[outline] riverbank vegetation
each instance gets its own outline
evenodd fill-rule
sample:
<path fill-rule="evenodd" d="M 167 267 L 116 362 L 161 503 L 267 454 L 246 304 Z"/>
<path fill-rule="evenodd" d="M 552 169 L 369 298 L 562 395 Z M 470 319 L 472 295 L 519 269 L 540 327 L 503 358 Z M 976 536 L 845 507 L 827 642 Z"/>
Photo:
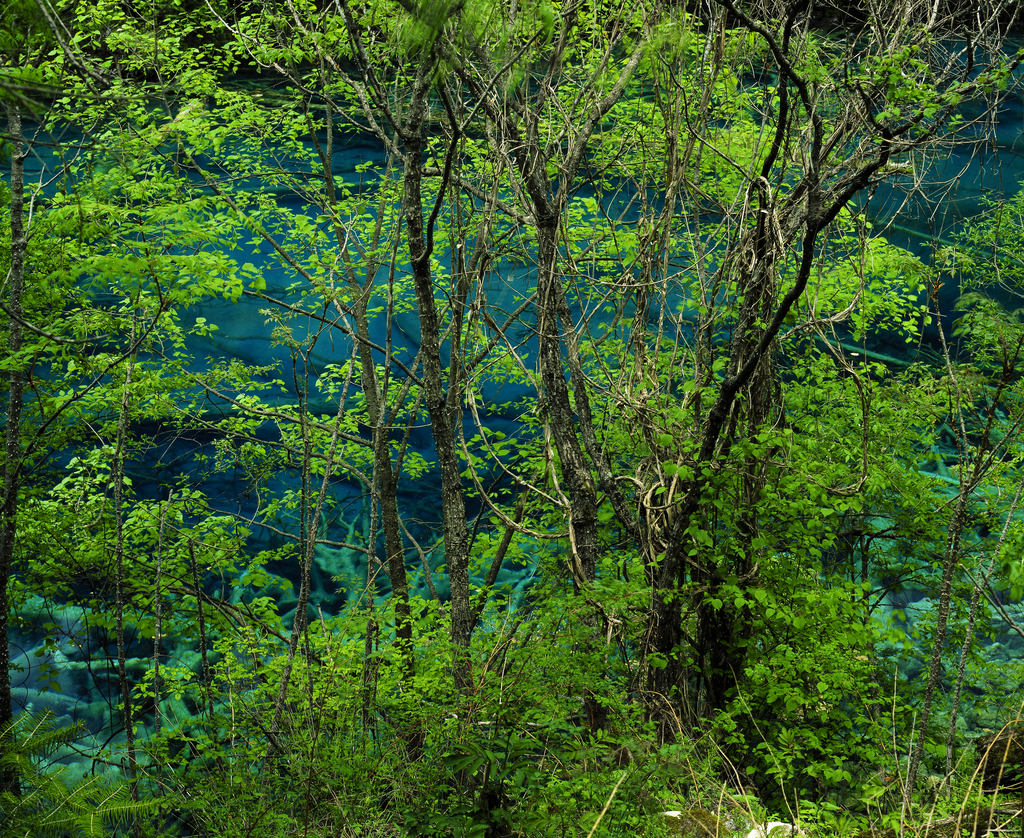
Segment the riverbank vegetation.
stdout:
<path fill-rule="evenodd" d="M 1015 3 L 990 3 L 975 17 L 944 1 L 833 7 L 813 2 L 426 2 L 62 4 L 16 3 L 2 20 L 8 178 L 3 245 L 4 452 L 0 568 L 0 800 L 11 836 L 80 831 L 142 835 L 582 835 L 742 834 L 777 818 L 819 835 L 955 833 L 1006 814 L 984 735 L 1019 720 L 1022 379 L 1020 199 L 997 201 L 913 251 L 886 236 L 905 208 L 947 201 L 936 159 L 993 140 L 997 115 L 1016 92 Z M 32 750 L 77 782 L 64 802 Z"/>

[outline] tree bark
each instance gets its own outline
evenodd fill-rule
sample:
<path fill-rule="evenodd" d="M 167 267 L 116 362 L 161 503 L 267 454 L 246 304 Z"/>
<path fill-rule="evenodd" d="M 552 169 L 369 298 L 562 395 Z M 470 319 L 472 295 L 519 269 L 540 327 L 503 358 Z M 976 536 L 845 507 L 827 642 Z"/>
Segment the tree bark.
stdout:
<path fill-rule="evenodd" d="M 19 365 L 15 364 L 10 370 L 3 470 L 3 495 L 0 499 L 0 732 L 8 730 L 13 721 L 13 709 L 10 670 L 9 639 L 9 624 L 10 608 L 8 594 L 16 547 L 19 484 L 22 455 L 20 434 L 23 399 L 23 377 Z M 9 284 L 8 355 L 13 358 L 22 350 L 23 342 L 22 316 L 27 236 L 24 225 L 24 162 L 26 155 L 23 139 L 20 113 L 16 106 L 7 106 L 8 134 L 11 138 L 11 262 Z M 14 770 L 5 770 L 0 773 L 0 792 L 20 793 L 20 779 Z M 7 747 L 1 739 L 0 747 Z"/>
<path fill-rule="evenodd" d="M 398 476 L 391 460 L 389 445 L 389 418 L 385 391 L 380 385 L 374 361 L 367 305 L 372 294 L 380 262 L 376 255 L 368 256 L 362 285 L 357 281 L 354 267 L 348 259 L 346 237 L 340 223 L 336 221 L 335 240 L 344 260 L 350 288 L 354 297 L 351 309 L 357 340 L 362 388 L 366 401 L 367 414 L 372 431 L 372 444 L 378 497 L 371 492 L 371 503 L 380 503 L 385 541 L 386 565 L 395 605 L 396 635 L 406 676 L 411 679 L 415 671 L 412 638 L 413 633 L 409 597 L 409 589 L 397 496 Z M 323 100 L 325 110 L 326 148 L 321 150 L 315 131 L 311 131 L 323 167 L 328 205 L 334 210 L 337 204 L 336 186 L 333 171 L 334 108 L 330 96 L 325 93 Z M 385 211 L 381 205 L 370 252 L 376 254 L 380 245 L 381 221 Z M 322 63 L 322 85 L 327 91 L 329 71 Z M 374 544 L 368 544 L 368 550 L 374 550 Z M 344 309 L 336 302 L 339 313 Z M 386 354 L 385 364 L 391 360 Z M 372 633 L 375 627 L 367 629 Z"/>
<path fill-rule="evenodd" d="M 473 626 L 473 610 L 469 591 L 468 544 L 465 502 L 454 425 L 460 418 L 459 400 L 446 398 L 441 343 L 440 319 L 435 301 L 430 261 L 433 249 L 433 216 L 425 224 L 422 191 L 422 164 L 427 102 L 431 77 L 436 65 L 436 57 L 432 54 L 419 68 L 401 135 L 404 148 L 403 205 L 420 328 L 420 348 L 424 372 L 423 389 L 440 466 L 445 557 L 451 592 L 451 636 L 454 654 L 453 677 L 457 690 L 468 691 L 471 681 L 468 653 Z M 448 380 L 448 389 L 458 388 L 459 381 Z"/>
<path fill-rule="evenodd" d="M 124 539 L 124 505 L 123 496 L 128 420 L 131 403 L 131 390 L 135 359 L 132 355 L 127 362 L 117 426 L 114 462 L 111 470 L 113 506 L 115 529 L 115 617 L 118 679 L 122 702 L 122 712 L 128 761 L 128 774 L 133 799 L 138 801 L 137 768 L 132 691 L 132 686 L 128 678 L 124 624 L 125 604 L 124 566 L 125 562 Z M 129 345 L 134 345 L 136 337 L 136 320 L 133 312 L 132 330 Z M 134 833 L 138 834 L 137 820 L 134 824 Z"/>

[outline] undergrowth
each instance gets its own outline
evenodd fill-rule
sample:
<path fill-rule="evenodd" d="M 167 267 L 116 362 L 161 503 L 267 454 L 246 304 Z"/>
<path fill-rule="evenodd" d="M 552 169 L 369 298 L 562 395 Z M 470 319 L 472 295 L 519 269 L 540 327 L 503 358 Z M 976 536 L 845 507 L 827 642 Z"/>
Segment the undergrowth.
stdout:
<path fill-rule="evenodd" d="M 495 618 L 474 647 L 471 690 L 456 694 L 451 688 L 448 628 L 441 610 L 420 602 L 415 674 L 410 678 L 394 640 L 383 640 L 366 656 L 364 618 L 352 614 L 311 624 L 294 663 L 284 704 L 277 704 L 286 658 L 272 652 L 267 638 L 214 640 L 210 680 L 193 699 L 194 713 L 180 713 L 181 703 L 165 699 L 161 729 L 141 728 L 138 802 L 125 785 L 111 785 L 94 777 L 64 786 L 61 773 L 44 771 L 45 757 L 74 739 L 75 729 L 54 730 L 51 720 L 18 719 L 16 747 L 5 754 L 29 780 L 21 798 L 4 798 L 5 836 L 111 834 L 105 821 L 135 822 L 128 835 L 220 838 L 304 836 L 449 836 L 455 837 L 578 836 L 748 835 L 766 822 L 793 824 L 808 836 L 954 835 L 980 818 L 1012 819 L 1017 798 L 984 793 L 973 750 L 963 749 L 953 775 L 944 778 L 937 754 L 917 788 L 905 789 L 902 778 L 911 741 L 894 695 L 888 717 L 873 715 L 871 731 L 890 740 L 866 747 L 858 730 L 844 759 L 833 746 L 818 764 L 803 734 L 821 736 L 821 722 L 799 718 L 787 729 L 781 714 L 751 727 L 740 703 L 700 729 L 677 720 L 676 736 L 659 742 L 628 655 L 613 644 L 596 642 L 592 625 L 571 608 Z M 603 724 L 593 725 L 587 711 L 599 701 Z M 750 730 L 768 733 L 757 743 Z M 848 718 L 835 729 L 850 730 Z"/>

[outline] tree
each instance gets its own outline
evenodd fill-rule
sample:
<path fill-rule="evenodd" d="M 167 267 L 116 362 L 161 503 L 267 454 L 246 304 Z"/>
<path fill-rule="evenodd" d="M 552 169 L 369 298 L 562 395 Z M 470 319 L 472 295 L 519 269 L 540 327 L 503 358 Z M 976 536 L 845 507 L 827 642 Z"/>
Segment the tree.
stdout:
<path fill-rule="evenodd" d="M 20 442 L 22 398 L 23 389 L 21 371 L 15 368 L 10 374 L 6 420 L 2 517 L 0 532 L 0 642 L 3 646 L 0 656 L 0 726 L 8 730 L 14 718 L 10 700 L 11 690 L 7 620 L 10 610 L 7 595 L 17 530 L 18 486 L 17 472 L 21 457 Z M 22 349 L 21 315 L 26 243 L 23 216 L 23 169 L 25 154 L 22 143 L 20 114 L 13 108 L 9 110 L 8 129 L 13 138 L 12 169 L 10 291 L 9 306 L 12 324 L 8 342 L 8 350 L 15 355 Z M 19 786 L 18 778 L 5 771 L 0 780 L 0 787 L 5 792 L 14 792 Z"/>
<path fill-rule="evenodd" d="M 24 312 L 23 300 L 28 236 L 25 226 L 24 189 L 24 162 L 27 154 L 22 133 L 21 104 L 16 94 L 4 102 L 10 146 L 10 243 L 8 304 L 5 310 L 9 317 L 8 354 L 14 362 L 8 372 L 8 394 L 5 421 L 5 443 L 0 501 L 0 647 L 0 729 L 13 735 L 8 630 L 9 603 L 8 594 L 17 534 L 18 497 L 21 480 L 22 457 L 21 444 L 23 396 L 23 332 L 22 319 Z M 17 68 L 17 81 L 31 82 L 49 40 L 47 29 L 32 4 L 20 3 L 9 6 L 0 25 L 0 35 L 5 61 Z M 5 766 L 0 773 L 0 792 L 17 793 L 19 781 L 12 766 Z"/>
<path fill-rule="evenodd" d="M 901 544 L 919 535 L 891 484 L 912 487 L 913 421 L 936 410 L 937 396 L 861 361 L 855 343 L 879 326 L 919 338 L 927 273 L 922 262 L 870 232 L 868 216 L 881 183 L 905 184 L 926 150 L 969 128 L 957 114 L 1007 86 L 1019 59 L 1001 52 L 1010 6 L 995 4 L 972 24 L 936 3 L 868 9 L 844 41 L 818 32 L 812 3 L 643 5 L 347 4 L 268 4 L 256 9 L 154 7 L 145 21 L 118 3 L 95 3 L 75 18 L 75 42 L 98 56 L 111 98 L 62 113 L 105 150 L 46 211 L 67 262 L 54 272 L 69 287 L 92 278 L 119 299 L 119 314 L 90 308 L 88 333 L 105 335 L 104 353 L 74 360 L 94 378 L 86 418 L 103 426 L 92 442 L 76 444 L 76 471 L 35 506 L 20 531 L 57 556 L 47 536 L 60 500 L 76 494 L 90 514 L 67 523 L 97 568 L 114 559 L 120 622 L 157 641 L 145 597 L 172 597 L 202 647 L 201 723 L 216 735 L 218 673 L 206 655 L 211 643 L 231 662 L 235 631 L 282 641 L 264 711 L 261 772 L 299 770 L 296 677 L 312 715 L 325 705 L 314 674 L 327 668 L 329 637 L 313 608 L 315 578 L 327 549 L 362 562 L 363 727 L 379 731 L 376 690 L 390 629 L 375 597 L 381 567 L 391 582 L 399 691 L 412 704 L 439 681 L 416 645 L 428 637 L 409 594 L 408 560 L 425 558 L 400 492 L 429 466 L 409 446 L 415 425 L 427 422 L 438 465 L 452 699 L 470 714 L 493 655 L 475 653 L 474 634 L 496 579 L 519 545 L 557 544 L 562 561 L 546 568 L 551 591 L 566 577 L 563 611 L 582 616 L 578 658 L 630 681 L 620 694 L 641 695 L 661 740 L 711 726 L 758 770 L 756 736 L 822 735 L 775 772 L 785 784 L 809 761 L 820 782 L 852 780 L 838 759 L 837 736 L 874 736 L 874 719 L 834 710 L 850 687 L 870 689 L 872 553 L 853 546 L 882 508 Z M 258 502 L 217 510 L 191 474 L 152 502 L 127 491 L 137 424 L 146 421 L 215 435 L 211 469 L 236 470 Z M 228 360 L 198 374 L 186 338 L 211 339 L 215 322 L 182 326 L 190 306 L 214 297 L 259 301 L 279 365 L 255 368 Z M 239 591 L 277 557 L 294 563 L 298 592 L 285 630 Z M 334 146 L 354 132 L 373 137 L 383 162 L 346 179 L 334 171 Z M 523 403 L 514 440 L 488 428 L 487 403 L 502 386 L 516 386 Z M 406 704 L 391 719 L 408 755 L 422 758 L 430 711 Z M 359 484 L 367 512 L 340 540 L 331 529 L 341 478 Z M 579 690 L 592 733 L 609 726 L 613 690 L 595 674 Z M 55 358 L 69 323 L 55 306 L 33 352 Z M 243 64 L 273 75 L 275 88 L 251 90 L 223 78 Z M 241 555 L 251 526 L 271 532 L 282 543 L 256 557 Z M 203 593 L 204 566 L 233 579 L 233 596 Z M 118 641 L 125 722 L 133 720 L 125 638 Z M 68 411 L 68 401 L 38 397 L 43 428 Z M 234 250 L 261 247 L 274 268 L 237 262 Z M 137 575 L 153 549 L 161 559 L 155 590 Z M 65 362 L 47 383 L 59 394 L 76 372 Z M 296 484 L 272 497 L 273 479 L 289 471 Z M 633 587 L 642 581 L 648 601 L 638 622 Z M 414 339 L 404 344 L 398 328 L 414 312 Z M 273 655 L 245 639 L 252 661 Z M 506 275 L 521 283 L 497 300 Z"/>
<path fill-rule="evenodd" d="M 53 557 L 68 546 L 48 541 L 62 528 L 114 525 L 117 537 L 96 552 L 118 560 L 109 577 L 118 589 L 108 604 L 93 600 L 87 604 L 97 626 L 115 612 L 125 728 L 132 729 L 131 687 L 125 671 L 124 510 L 129 505 L 124 496 L 128 422 L 162 415 L 161 393 L 181 387 L 181 364 L 138 364 L 140 355 L 157 345 L 181 348 L 183 331 L 177 326 L 178 313 L 210 289 L 202 285 L 181 288 L 176 275 L 183 264 L 202 273 L 203 255 L 170 254 L 189 234 L 189 210 L 205 210 L 195 205 L 172 219 L 140 201 L 138 192 L 119 205 L 128 193 L 124 186 L 136 173 L 138 145 L 129 140 L 117 143 L 118 162 L 99 171 L 91 163 L 61 161 L 49 170 L 50 183 L 29 185 L 24 182 L 24 162 L 36 143 L 48 146 L 42 126 L 33 138 L 23 136 L 21 108 L 34 105 L 21 94 L 28 89 L 50 95 L 74 82 L 62 76 L 60 62 L 48 62 L 52 40 L 45 11 L 25 4 L 10 9 L 4 17 L 5 76 L 31 84 L 4 93 L 11 145 L 10 238 L 3 251 L 10 296 L 4 310 L 7 407 L 4 419 L 3 495 L 0 499 L 0 632 L 3 636 L 0 719 L 6 735 L 15 736 L 10 673 L 9 618 L 34 584 L 31 594 L 69 596 L 96 567 L 88 564 L 97 557 L 82 544 L 78 555 Z M 69 467 L 79 466 L 77 507 L 91 491 L 87 504 L 100 514 L 90 523 L 64 519 L 40 538 L 40 520 L 52 512 L 52 504 L 39 495 L 61 495 L 68 481 L 45 485 L 48 462 L 73 449 L 82 453 Z M 62 103 L 51 102 L 39 119 L 86 119 L 112 104 L 95 95 L 95 74 L 87 72 L 75 110 L 62 115 Z M 16 796 L 20 785 L 17 760 L 4 762 L 3 791 Z M 65 58 L 76 70 L 85 67 L 64 43 Z M 115 511 L 107 518 L 108 491 L 113 495 Z M 142 409 L 131 402 L 130 389 L 142 398 Z M 215 292 L 225 289 L 218 277 Z"/>
<path fill-rule="evenodd" d="M 982 592 L 997 602 L 999 596 L 992 580 L 1008 542 L 1020 499 L 1020 486 L 1014 474 L 1019 465 L 1020 428 L 1024 421 L 1019 390 L 1024 337 L 1017 315 L 981 289 L 991 285 L 1012 298 L 1019 294 L 1017 233 L 1006 221 L 1019 213 L 1020 194 L 1013 201 L 995 204 L 960 235 L 960 246 L 940 249 L 935 260 L 935 274 L 930 291 L 933 306 L 939 311 L 938 295 L 945 275 L 953 275 L 963 293 L 956 303 L 961 316 L 954 323 L 954 334 L 962 343 L 955 359 L 940 318 L 939 337 L 942 345 L 949 416 L 946 421 L 956 443 L 957 482 L 958 490 L 951 504 L 943 549 L 938 604 L 921 709 L 920 729 L 908 770 L 907 788 L 912 790 L 925 752 L 936 695 L 943 678 L 943 663 L 955 586 L 962 580 L 975 520 L 985 520 L 985 527 L 997 533 L 986 564 L 983 556 L 972 582 L 970 613 L 962 645 L 946 743 L 946 774 L 952 773 L 955 732 L 966 660 L 973 647 L 979 602 Z M 984 492 L 1004 483 L 1016 487 L 1011 504 L 994 512 L 984 510 Z M 1004 257 L 1008 263 L 1005 272 L 1000 268 Z"/>
<path fill-rule="evenodd" d="M 476 196 L 500 195 L 511 223 L 528 228 L 537 278 L 538 391 L 562 476 L 572 564 L 581 587 L 592 581 L 600 548 L 597 533 L 598 486 L 621 525 L 649 559 L 653 599 L 645 642 L 652 662 L 647 691 L 670 699 L 667 723 L 681 710 L 680 698 L 695 676 L 706 711 L 723 710 L 743 668 L 750 635 L 750 591 L 759 588 L 758 566 L 779 543 L 761 533 L 765 511 L 758 511 L 787 433 L 780 400 L 779 346 L 847 321 L 859 306 L 880 317 L 908 304 L 887 290 L 879 296 L 862 270 L 862 287 L 836 292 L 836 278 L 815 279 L 843 220 L 863 230 L 863 209 L 854 200 L 905 172 L 900 163 L 943 138 L 965 100 L 1004 88 L 1018 58 L 998 59 L 984 70 L 976 63 L 981 43 L 997 57 L 1008 10 L 994 6 L 980 31 L 966 30 L 955 12 L 921 4 L 908 9 L 871 9 L 859 36 L 840 48 L 815 37 L 805 2 L 743 9 L 724 1 L 704 16 L 670 15 L 664 8 L 565 10 L 556 18 L 538 6 L 535 17 L 488 17 L 492 41 L 480 33 L 481 14 L 459 5 L 434 18 L 410 6 L 415 83 L 408 114 L 422 111 L 424 78 L 443 62 L 458 81 L 437 84 L 446 129 L 432 173 Z M 599 254 L 630 266 L 621 273 L 618 304 L 635 306 L 631 361 L 603 374 L 642 433 L 654 465 L 632 495 L 634 462 L 617 472 L 615 442 L 601 438 L 591 407 L 594 374 L 584 368 L 582 345 L 607 341 L 572 313 L 567 285 L 575 280 L 577 300 L 597 299 L 604 290 L 600 270 L 586 275 L 578 260 Z M 663 144 L 652 143 L 670 162 L 656 168 L 625 125 L 623 94 L 643 61 L 644 70 L 670 91 L 643 113 L 664 128 Z M 627 245 L 605 202 L 618 178 L 634 187 L 634 194 L 665 196 L 651 207 L 653 226 Z M 700 279 L 685 290 L 700 305 L 690 339 L 671 310 L 650 311 L 652 288 L 666 305 L 683 275 L 671 258 L 685 252 Z M 653 319 L 675 325 L 673 367 L 659 367 L 648 329 Z M 731 522 L 704 513 L 732 474 L 743 475 L 730 501 L 740 514 Z M 855 472 L 822 489 L 815 514 L 825 514 L 832 498 L 856 495 L 865 476 Z M 369 38 L 346 17 L 354 55 L 373 91 L 373 56 L 359 46 Z M 467 177 L 479 135 L 498 168 Z M 603 223 L 570 211 L 584 186 L 599 196 L 590 206 Z M 695 633 L 684 637 L 685 590 L 691 587 Z M 668 428 L 661 422 L 680 389 L 686 398 Z M 764 82 L 743 92 L 739 80 L 746 67 Z M 384 100 L 378 93 L 366 124 L 373 125 Z M 710 218 L 717 223 L 713 237 L 696 234 Z M 719 179 L 711 190 L 699 177 L 710 172 Z M 426 212 L 414 188 L 405 194 Z M 694 651 L 691 665 L 681 647 L 688 642 Z M 693 370 L 683 382 L 679 362 Z"/>

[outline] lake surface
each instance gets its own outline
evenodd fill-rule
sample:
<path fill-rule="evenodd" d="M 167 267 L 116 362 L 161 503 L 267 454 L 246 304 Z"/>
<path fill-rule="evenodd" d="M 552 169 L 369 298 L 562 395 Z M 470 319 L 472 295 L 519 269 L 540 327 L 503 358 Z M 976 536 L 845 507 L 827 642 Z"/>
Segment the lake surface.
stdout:
<path fill-rule="evenodd" d="M 991 133 L 992 142 L 980 147 L 954 146 L 913 162 L 919 174 L 938 185 L 923 198 L 912 190 L 912 179 L 880 188 L 872 203 L 878 225 L 885 225 L 890 240 L 923 255 L 981 209 L 984 199 L 1012 195 L 1024 180 L 1024 107 L 1018 98 L 1006 102 Z M 25 633 L 14 638 L 12 651 L 27 670 L 17 682 L 19 700 L 49 706 L 63 714 L 81 718 L 97 730 L 105 724 L 116 704 L 116 692 L 80 676 L 87 659 L 110 652 L 80 642 L 83 632 L 75 614 L 63 614 L 58 621 L 62 638 L 58 648 L 36 656 L 43 637 Z M 212 299 L 191 312 L 220 326 L 210 337 L 189 339 L 199 372 L 208 358 L 232 357 L 253 365 L 286 364 L 288 351 L 272 345 L 271 326 L 261 311 L 267 303 L 245 296 L 236 303 Z M 164 497 L 172 478 L 193 471 L 196 454 L 212 451 L 213 435 L 193 442 L 157 428 L 146 428 L 164 440 L 134 466 L 137 490 L 142 497 Z M 404 515 L 418 522 L 414 533 L 429 550 L 439 542 L 439 478 L 429 472 L 401 494 Z M 481 414 L 488 426 L 512 435 L 520 430 L 515 403 L 528 393 L 523 386 L 484 384 Z M 361 489 L 354 481 L 338 480 L 333 487 L 332 505 L 341 512 L 327 530 L 326 537 L 342 541 L 350 537 L 352 521 L 366 515 Z M 359 555 L 333 555 L 326 548 L 316 574 L 315 600 L 328 612 L 341 610 L 351 598 L 331 581 L 330 567 L 350 566 L 359 573 Z M 384 163 L 382 147 L 359 137 L 335 146 L 334 169 L 336 177 L 354 182 L 363 163 Z M 487 290 L 488 303 L 497 311 L 507 309 L 535 282 L 529 267 L 504 270 Z M 217 505 L 246 517 L 257 512 L 257 498 L 247 497 L 231 474 L 207 480 L 202 485 Z M 263 259 L 270 294 L 288 300 L 294 275 L 275 265 L 269 246 L 246 244 L 232 254 L 240 263 Z M 418 350 L 418 328 L 414 315 L 400 316 L 390 337 L 409 358 Z M 343 340 L 321 340 L 312 356 L 317 368 L 348 360 L 351 347 Z M 44 660 L 61 670 L 61 692 L 35 697 L 31 690 Z M 534 570 L 531 564 L 510 570 L 504 579 L 521 593 Z M 432 439 L 426 429 L 412 434 L 412 446 L 429 461 L 433 461 Z M 907 347 L 882 336 L 868 346 L 886 354 L 908 353 Z M 409 557 L 417 593 L 428 594 L 418 558 Z M 49 164 L 45 152 L 30 158 L 30 174 L 40 178 Z M 381 345 L 385 342 L 385 321 L 377 317 L 371 338 Z M 892 605 L 922 612 L 931 605 L 919 599 Z M 254 539 L 254 549 L 274 545 L 274 538 L 265 534 Z M 296 582 L 294 567 L 274 566 L 272 570 Z M 272 485 L 279 489 L 289 487 L 289 477 L 283 474 Z M 439 550 L 433 550 L 429 560 L 435 567 L 444 560 Z M 1011 638 L 1003 638 L 1000 654 L 1013 652 Z M 520 349 L 528 360 L 534 351 L 528 340 Z M 378 594 L 386 597 L 389 587 L 383 579 Z M 173 470 L 158 465 L 169 462 L 178 464 Z M 956 291 L 948 289 L 947 305 Z M 315 385 L 315 372 L 307 380 Z"/>

